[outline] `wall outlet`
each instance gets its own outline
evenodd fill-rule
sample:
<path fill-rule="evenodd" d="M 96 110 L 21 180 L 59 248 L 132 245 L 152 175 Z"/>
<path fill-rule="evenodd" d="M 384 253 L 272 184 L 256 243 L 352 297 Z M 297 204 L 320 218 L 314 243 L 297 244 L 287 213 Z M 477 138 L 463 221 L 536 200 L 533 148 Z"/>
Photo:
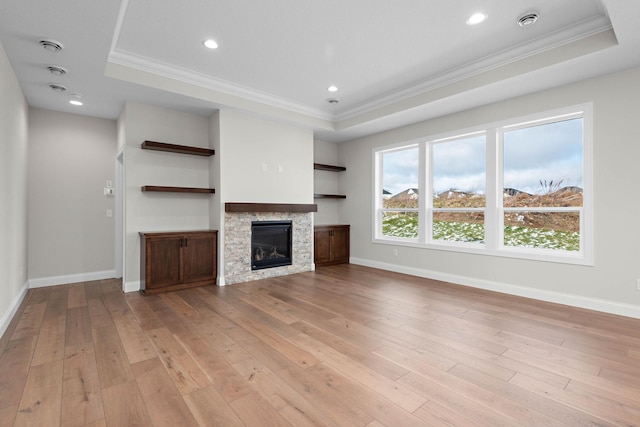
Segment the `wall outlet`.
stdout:
<path fill-rule="evenodd" d="M 640 291 L 640 279 L 637 279 L 636 286 L 638 291 Z"/>
<path fill-rule="evenodd" d="M 393 254 L 394 256 L 398 256 L 398 251 L 397 249 L 393 249 Z"/>

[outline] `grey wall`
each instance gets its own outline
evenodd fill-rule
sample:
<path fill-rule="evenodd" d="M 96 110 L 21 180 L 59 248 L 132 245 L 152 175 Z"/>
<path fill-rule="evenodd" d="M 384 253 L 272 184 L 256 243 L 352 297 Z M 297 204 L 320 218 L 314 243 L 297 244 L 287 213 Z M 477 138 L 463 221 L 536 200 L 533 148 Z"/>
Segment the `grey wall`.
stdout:
<path fill-rule="evenodd" d="M 27 289 L 27 220 L 27 188 L 28 106 L 3 48 L 0 43 L 0 215 L 0 336 L 4 332 Z"/>
<path fill-rule="evenodd" d="M 204 157 L 148 150 L 142 150 L 139 145 L 146 140 L 198 147 L 209 148 L 209 121 L 207 117 L 136 103 L 127 103 L 119 119 L 119 139 L 118 144 L 124 152 L 124 243 L 125 247 L 124 286 L 127 291 L 138 290 L 140 286 L 140 231 L 196 230 L 209 228 L 209 196 L 200 194 L 152 193 L 140 191 L 143 185 L 198 187 L 209 187 L 209 159 Z"/>
<path fill-rule="evenodd" d="M 338 224 L 338 209 L 343 203 L 343 199 L 316 199 L 315 202 L 318 207 L 318 211 L 313 218 L 316 225 L 331 224 Z M 343 172 L 335 172 L 319 170 L 314 170 L 314 193 L 327 194 L 342 194 L 339 189 L 339 182 Z M 317 140 L 314 143 L 314 163 L 318 163 L 332 165 L 340 166 L 338 160 L 338 144 Z"/>
<path fill-rule="evenodd" d="M 32 108 L 29 115 L 29 176 L 28 191 L 29 279 L 31 287 L 110 277 L 114 277 L 114 216 L 107 218 L 107 209 L 115 215 L 114 197 L 104 196 L 107 179 L 115 183 L 116 121 Z"/>
<path fill-rule="evenodd" d="M 455 282 L 640 317 L 640 291 L 636 290 L 636 279 L 640 277 L 640 236 L 638 184 L 640 180 L 640 145 L 638 141 L 638 117 L 640 113 L 640 68 L 606 76 L 412 125 L 340 144 L 338 157 L 347 168 L 343 180 L 347 198 L 339 215 L 341 222 L 351 223 L 351 255 L 354 262 Z M 372 243 L 372 198 L 373 194 L 372 148 L 521 116 L 593 101 L 594 117 L 593 135 L 594 153 L 594 252 L 595 266 L 583 266 L 526 260 Z M 393 256 L 393 249 L 398 249 L 398 256 Z"/>

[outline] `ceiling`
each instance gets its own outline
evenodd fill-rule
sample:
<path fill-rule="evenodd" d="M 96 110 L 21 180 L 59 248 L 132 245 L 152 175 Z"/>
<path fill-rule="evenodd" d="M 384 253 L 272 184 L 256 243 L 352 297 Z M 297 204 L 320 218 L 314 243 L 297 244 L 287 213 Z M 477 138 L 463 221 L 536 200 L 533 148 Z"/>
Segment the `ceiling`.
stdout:
<path fill-rule="evenodd" d="M 640 65 L 640 2 L 625 0 L 403 0 L 392 2 L 385 0 L 191 0 L 179 3 L 171 0 L 88 1 L 84 0 L 0 0 L 0 39 L 30 106 L 106 118 L 116 119 L 127 100 L 207 115 L 220 108 L 233 108 L 274 120 L 313 129 L 317 138 L 337 142 L 576 81 Z M 540 15 L 536 24 L 521 28 L 516 19 L 531 11 Z M 52 53 L 38 45 L 43 38 L 60 42 L 64 49 Z M 489 15 L 480 25 L 468 26 L 465 19 L 478 10 Z M 51 64 L 68 70 L 64 76 L 51 75 L 47 69 Z M 211 37 L 218 42 L 218 49 L 208 50 L 201 43 Z M 68 90 L 62 93 L 51 90 L 49 83 L 63 84 Z M 80 94 L 84 106 L 76 107 L 67 102 Z M 327 92 L 330 84 L 339 87 L 337 92 Z"/>

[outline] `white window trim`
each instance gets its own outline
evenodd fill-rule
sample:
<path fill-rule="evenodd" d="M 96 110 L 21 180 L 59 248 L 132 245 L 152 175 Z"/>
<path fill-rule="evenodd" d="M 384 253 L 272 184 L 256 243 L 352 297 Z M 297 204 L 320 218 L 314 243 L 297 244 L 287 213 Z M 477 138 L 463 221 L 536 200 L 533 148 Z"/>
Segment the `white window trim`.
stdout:
<path fill-rule="evenodd" d="M 373 192 L 372 243 L 469 253 L 501 257 L 583 265 L 594 265 L 593 219 L 593 109 L 592 102 L 554 110 L 505 120 L 488 124 L 381 147 L 372 148 L 373 172 Z M 503 193 L 497 190 L 503 187 L 502 171 L 503 167 L 501 132 L 497 129 L 510 130 L 559 121 L 564 118 L 583 117 L 583 208 L 503 208 Z M 457 211 L 464 212 L 485 211 L 485 244 L 432 240 L 432 216 L 434 211 L 430 197 L 432 191 L 431 178 L 431 164 L 427 165 L 426 161 L 432 162 L 431 146 L 435 143 L 480 133 L 486 132 L 486 208 L 450 209 L 440 209 L 436 211 Z M 498 237 L 503 229 L 504 212 L 523 210 L 546 212 L 579 212 L 581 220 L 580 252 L 507 246 Z M 412 147 L 419 146 L 419 180 L 420 196 L 418 209 L 382 209 L 382 170 L 381 159 L 383 153 Z M 406 238 L 382 236 L 382 212 L 387 211 L 401 211 L 418 211 L 420 216 L 418 238 Z M 426 149 L 431 152 L 426 156 Z"/>

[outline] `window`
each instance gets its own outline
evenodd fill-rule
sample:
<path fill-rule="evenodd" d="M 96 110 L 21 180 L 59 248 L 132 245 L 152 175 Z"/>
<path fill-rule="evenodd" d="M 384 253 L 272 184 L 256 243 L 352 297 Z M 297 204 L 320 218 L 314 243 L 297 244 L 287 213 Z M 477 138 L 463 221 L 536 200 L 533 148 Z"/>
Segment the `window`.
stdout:
<path fill-rule="evenodd" d="M 585 264 L 591 263 L 591 150 L 590 137 L 591 121 L 590 104 L 578 107 L 505 122 L 401 145 L 374 149 L 375 181 L 375 220 L 374 241 L 516 257 Z"/>
<path fill-rule="evenodd" d="M 484 243 L 485 237 L 484 223 L 486 200 L 485 192 L 486 178 L 486 139 L 483 131 L 482 135 L 463 137 L 431 144 L 432 172 L 432 193 L 431 202 L 432 226 L 431 235 L 433 240 Z"/>
<path fill-rule="evenodd" d="M 396 149 L 392 149 L 381 153 L 380 158 L 382 174 L 382 194 L 393 195 L 389 197 L 383 196 L 382 202 L 383 208 L 380 212 L 382 227 L 382 236 L 394 238 L 417 239 L 419 234 L 419 192 L 418 188 L 419 176 L 419 149 L 417 145 Z"/>

